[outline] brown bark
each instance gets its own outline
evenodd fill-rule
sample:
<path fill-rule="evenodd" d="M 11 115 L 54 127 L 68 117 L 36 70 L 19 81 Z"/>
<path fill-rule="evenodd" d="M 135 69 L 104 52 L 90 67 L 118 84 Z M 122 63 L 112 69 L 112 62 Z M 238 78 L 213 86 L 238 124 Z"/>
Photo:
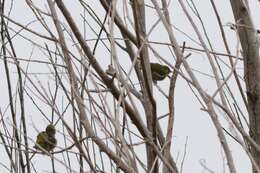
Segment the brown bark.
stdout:
<path fill-rule="evenodd" d="M 233 12 L 236 22 L 236 26 L 240 40 L 243 52 L 244 64 L 244 76 L 246 84 L 246 89 L 248 104 L 248 109 L 250 128 L 250 136 L 255 140 L 257 144 L 260 144 L 260 101 L 259 97 L 260 95 L 260 72 L 259 49 L 259 43 L 256 30 L 254 27 L 249 11 L 249 7 L 240 0 L 230 0 Z M 250 148 L 251 153 L 259 166 L 260 166 L 260 153 L 253 147 Z M 254 173 L 257 171 L 253 170 Z"/>
<path fill-rule="evenodd" d="M 153 97 L 152 90 L 152 76 L 150 67 L 150 63 L 148 51 L 147 46 L 145 43 L 146 34 L 145 13 L 144 1 L 142 0 L 134 0 L 133 3 L 133 12 L 135 23 L 135 28 L 137 39 L 137 45 L 139 50 L 140 48 L 140 55 L 142 70 L 143 72 L 144 82 L 141 84 L 144 97 L 144 106 L 146 117 L 148 130 L 151 132 L 153 138 L 153 142 L 156 146 L 157 144 L 157 132 L 156 128 L 157 124 L 156 108 L 156 104 Z M 148 144 L 146 145 L 147 149 L 147 164 L 148 172 L 154 173 L 158 173 L 158 168 L 157 155 L 153 148 Z"/>

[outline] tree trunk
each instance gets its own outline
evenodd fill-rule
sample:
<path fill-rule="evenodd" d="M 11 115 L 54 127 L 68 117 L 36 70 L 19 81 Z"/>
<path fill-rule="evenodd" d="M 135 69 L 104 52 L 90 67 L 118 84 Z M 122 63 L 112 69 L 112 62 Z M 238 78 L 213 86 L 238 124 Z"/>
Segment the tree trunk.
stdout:
<path fill-rule="evenodd" d="M 236 22 L 236 28 L 238 32 L 243 52 L 244 64 L 244 77 L 246 85 L 247 98 L 248 102 L 248 110 L 250 127 L 249 132 L 251 137 L 256 141 L 259 146 L 260 144 L 260 97 L 259 99 L 260 93 L 260 72 L 259 49 L 259 41 L 257 37 L 256 29 L 254 27 L 249 11 L 249 7 L 240 0 L 230 0 L 233 12 Z M 258 166 L 260 166 L 260 154 L 253 146 L 250 149 L 252 155 L 257 163 Z M 256 170 L 253 169 L 253 173 L 256 173 Z"/>

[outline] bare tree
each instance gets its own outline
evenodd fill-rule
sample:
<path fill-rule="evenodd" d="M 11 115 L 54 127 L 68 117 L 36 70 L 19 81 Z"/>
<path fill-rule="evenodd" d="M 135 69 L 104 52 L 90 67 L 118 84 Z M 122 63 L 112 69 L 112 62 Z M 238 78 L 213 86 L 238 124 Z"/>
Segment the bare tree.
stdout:
<path fill-rule="evenodd" d="M 0 136 L 5 159 L 0 159 L 1 166 L 9 172 L 37 172 L 42 165 L 35 163 L 38 159 L 51 158 L 51 167 L 45 169 L 54 172 L 64 171 L 71 172 L 117 172 L 136 173 L 140 172 L 159 173 L 181 173 L 185 168 L 185 159 L 188 142 L 186 138 L 182 160 L 178 161 L 172 141 L 175 134 L 176 100 L 176 87 L 182 84 L 178 81 L 184 81 L 199 103 L 198 109 L 207 114 L 214 127 L 224 155 L 224 166 L 231 173 L 239 172 L 232 150 L 232 143 L 238 143 L 252 165 L 253 173 L 260 173 L 260 114 L 259 102 L 260 91 L 259 32 L 254 25 L 249 6 L 254 3 L 246 0 L 231 0 L 230 5 L 235 19 L 227 25 L 220 19 L 226 15 L 219 12 L 215 0 L 210 0 L 208 9 L 200 10 L 194 1 L 136 0 L 103 0 L 92 2 L 80 0 L 76 1 L 49 0 L 40 2 L 28 0 L 20 2 L 0 0 L 1 12 L 1 68 L 3 100 L 0 104 L 1 121 Z M 58 143 L 54 150 L 40 150 L 33 147 L 39 145 L 34 137 L 49 124 L 53 124 L 57 130 Z M 215 20 L 218 27 L 213 29 L 205 24 L 205 17 L 201 13 L 205 10 L 215 15 L 211 20 Z M 178 28 L 174 20 L 177 10 L 182 16 L 183 22 L 187 23 L 187 28 Z M 222 45 L 221 51 L 216 51 L 215 40 L 211 38 L 212 31 L 221 36 L 217 43 Z M 203 66 L 198 69 L 194 67 L 198 57 L 203 58 Z M 204 171 L 215 172 L 201 160 L 200 165 Z M 25 16 L 27 23 L 18 18 L 24 13 L 16 11 L 18 7 L 26 12 Z M 208 89 L 205 77 L 210 79 L 212 87 Z M 233 39 L 226 34 L 233 34 Z"/>

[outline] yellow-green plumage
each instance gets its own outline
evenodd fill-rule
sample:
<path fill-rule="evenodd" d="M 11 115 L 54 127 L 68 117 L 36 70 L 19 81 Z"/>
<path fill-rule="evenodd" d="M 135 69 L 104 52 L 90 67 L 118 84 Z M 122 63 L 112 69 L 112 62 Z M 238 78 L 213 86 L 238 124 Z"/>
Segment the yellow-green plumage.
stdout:
<path fill-rule="evenodd" d="M 37 136 L 36 143 L 38 144 L 34 146 L 34 148 L 39 149 L 43 148 L 45 150 L 49 152 L 50 151 L 54 149 L 57 143 L 57 141 L 55 137 L 55 133 L 56 133 L 55 127 L 51 124 L 47 126 L 45 131 L 40 132 Z"/>
<path fill-rule="evenodd" d="M 154 82 L 159 81 L 160 81 L 166 78 L 166 77 L 171 71 L 168 66 L 159 64 L 160 63 L 150 63 L 151 68 L 152 76 Z"/>
<path fill-rule="evenodd" d="M 43 148 L 43 149 L 47 150 L 48 146 L 48 142 L 47 142 L 48 140 L 48 136 L 46 132 L 44 131 L 42 132 L 41 132 L 37 135 L 36 144 L 34 147 L 34 148 L 39 149 Z"/>
<path fill-rule="evenodd" d="M 54 125 L 50 124 L 46 127 L 46 130 L 45 130 L 48 135 L 51 136 L 55 136 L 56 131 Z"/>
<path fill-rule="evenodd" d="M 57 142 L 56 138 L 52 136 L 49 136 L 48 138 L 48 142 L 47 149 L 45 150 L 49 151 L 53 150 L 56 146 Z"/>

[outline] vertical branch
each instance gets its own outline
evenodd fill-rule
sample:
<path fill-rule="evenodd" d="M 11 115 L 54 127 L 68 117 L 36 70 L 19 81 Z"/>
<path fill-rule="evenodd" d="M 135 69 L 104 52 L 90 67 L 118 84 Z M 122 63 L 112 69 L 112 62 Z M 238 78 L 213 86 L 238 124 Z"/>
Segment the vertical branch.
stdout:
<path fill-rule="evenodd" d="M 170 160 L 171 153 L 170 155 L 170 153 L 172 136 L 173 134 L 174 116 L 174 93 L 176 85 L 177 78 L 178 76 L 178 72 L 181 66 L 182 61 L 180 57 L 178 56 L 177 55 L 175 66 L 172 77 L 171 78 L 169 90 L 169 116 L 168 121 L 166 138 L 165 143 L 166 141 L 164 152 L 165 157 Z M 165 0 L 161 0 L 164 13 L 165 19 L 167 22 L 168 26 L 171 26 L 170 16 L 169 14 L 167 2 Z M 164 165 L 163 170 L 164 168 L 164 173 L 171 172 Z M 174 162 L 175 171 L 178 172 L 178 170 Z M 174 45 L 174 44 L 171 40 L 172 45 Z"/>
<path fill-rule="evenodd" d="M 145 10 L 144 1 L 142 0 L 133 0 L 133 6 L 132 6 L 135 24 L 135 28 L 137 39 L 137 45 L 140 50 L 140 57 L 143 75 L 144 79 L 144 83 L 141 83 L 143 93 L 144 97 L 144 107 L 146 115 L 147 124 L 148 130 L 152 133 L 153 141 L 157 146 L 157 132 L 156 128 L 157 124 L 156 105 L 156 103 L 153 97 L 152 86 L 152 76 L 151 72 L 149 56 L 148 52 L 147 45 L 142 43 L 145 41 L 143 38 L 146 38 L 146 33 L 145 14 Z M 147 163 L 148 171 L 151 171 L 152 173 L 156 173 L 159 171 L 158 168 L 158 163 L 156 160 L 156 153 L 153 149 L 153 148 L 147 145 Z M 143 44 L 143 47 L 140 46 Z"/>
<path fill-rule="evenodd" d="M 9 36 L 6 24 L 3 18 L 3 10 L 4 8 L 2 3 L 0 4 L 1 20 L 1 33 L 2 47 L 4 58 L 4 63 L 6 75 L 7 82 L 8 88 L 9 101 L 10 105 L 10 110 L 12 115 L 13 125 L 15 127 L 13 127 L 15 139 L 17 146 L 17 150 L 19 151 L 14 151 L 19 153 L 19 163 L 21 167 L 21 171 L 24 173 L 25 173 L 24 163 L 23 158 L 21 144 L 21 139 L 19 138 L 17 122 L 16 117 L 17 119 L 16 115 L 15 108 L 13 104 L 12 92 L 11 77 L 9 71 L 9 69 L 6 58 L 6 44 L 4 41 L 6 37 L 7 39 L 7 40 L 12 50 L 13 56 L 16 57 L 14 49 L 12 45 L 12 42 Z M 22 120 L 24 125 L 25 125 L 24 120 L 23 101 L 22 91 L 23 89 L 21 84 L 20 87 L 20 97 L 22 113 Z M 28 149 L 27 136 L 25 133 L 26 147 L 26 157 L 27 163 L 29 160 Z M 18 72 L 19 74 L 19 83 L 22 84 L 21 73 L 19 73 L 20 72 L 18 67 L 17 65 Z M 30 169 L 27 165 L 27 171 L 31 172 L 30 171 Z M 25 130 L 24 132 L 26 133 L 26 129 L 23 130 Z M 14 168 L 17 169 L 17 168 L 18 167 Z"/>
<path fill-rule="evenodd" d="M 260 144 L 260 85 L 260 70 L 259 47 L 259 41 L 257 37 L 257 33 L 252 21 L 250 14 L 248 5 L 243 2 L 245 1 L 235 0 L 230 1 L 236 23 L 236 25 L 238 32 L 243 52 L 244 62 L 244 75 L 246 86 L 246 90 L 248 103 L 249 123 L 250 129 L 250 133 L 251 137 L 255 140 L 257 144 Z M 251 152 L 259 167 L 260 164 L 260 152 L 257 151 L 256 148 L 252 147 Z M 253 172 L 255 173 L 258 171 L 254 170 Z"/>
<path fill-rule="evenodd" d="M 19 65 L 20 64 L 16 57 L 17 57 L 15 51 L 11 38 L 9 34 L 8 30 L 6 30 L 6 34 L 8 42 L 9 42 L 12 52 L 14 56 L 14 60 L 16 65 L 16 67 L 18 74 L 18 80 L 19 86 L 18 90 L 20 103 L 21 113 L 21 118 L 23 130 L 23 135 L 25 146 L 25 156 L 27 164 L 26 163 L 27 171 L 28 173 L 32 172 L 30 171 L 30 167 L 28 163 L 29 163 L 29 151 L 28 144 L 27 131 L 25 115 L 24 104 L 24 90 L 22 76 L 21 71 Z"/>

